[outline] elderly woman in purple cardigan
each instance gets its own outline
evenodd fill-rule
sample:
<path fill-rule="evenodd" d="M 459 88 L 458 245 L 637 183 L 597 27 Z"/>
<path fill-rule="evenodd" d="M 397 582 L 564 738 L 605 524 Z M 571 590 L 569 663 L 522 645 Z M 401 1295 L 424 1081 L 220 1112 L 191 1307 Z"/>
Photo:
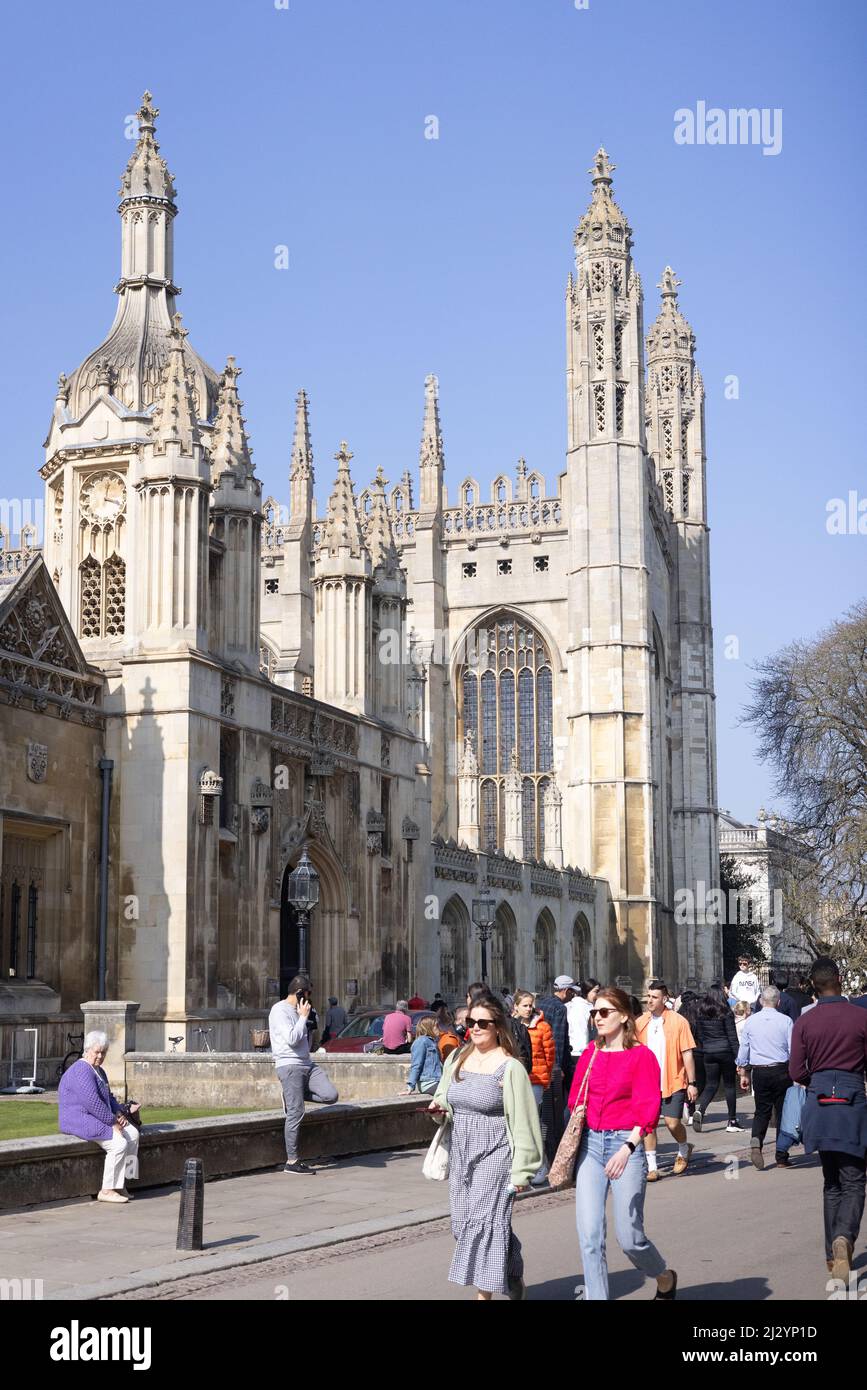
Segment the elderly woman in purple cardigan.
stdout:
<path fill-rule="evenodd" d="M 59 1084 L 59 1128 L 62 1133 L 97 1142 L 106 1153 L 102 1188 L 96 1198 L 101 1202 L 126 1203 L 131 1195 L 125 1189 L 125 1179 L 138 1178 L 138 1153 L 139 1131 L 129 1120 L 123 1108 L 112 1094 L 102 1065 L 107 1051 L 108 1041 L 105 1032 L 92 1031 L 85 1037 L 83 1056 L 64 1073 Z"/>

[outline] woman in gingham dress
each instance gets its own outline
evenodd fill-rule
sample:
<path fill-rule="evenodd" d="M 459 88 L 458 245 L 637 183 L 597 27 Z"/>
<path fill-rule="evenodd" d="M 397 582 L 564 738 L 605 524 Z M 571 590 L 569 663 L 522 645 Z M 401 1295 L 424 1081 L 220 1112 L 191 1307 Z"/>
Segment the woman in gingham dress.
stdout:
<path fill-rule="evenodd" d="M 490 993 L 476 997 L 467 1017 L 467 1043 L 448 1057 L 431 1109 L 446 1112 L 453 1121 L 449 1170 L 449 1186 L 452 1228 L 457 1243 L 449 1275 L 451 1283 L 476 1286 L 478 1299 L 487 1301 L 496 1293 L 506 1294 L 512 1301 L 525 1298 L 521 1245 L 510 1226 L 514 1193 L 507 1189 L 524 1190 L 542 1162 L 542 1139 L 534 1096 L 525 1067 L 516 1057 L 511 1025 L 500 1001 Z"/>

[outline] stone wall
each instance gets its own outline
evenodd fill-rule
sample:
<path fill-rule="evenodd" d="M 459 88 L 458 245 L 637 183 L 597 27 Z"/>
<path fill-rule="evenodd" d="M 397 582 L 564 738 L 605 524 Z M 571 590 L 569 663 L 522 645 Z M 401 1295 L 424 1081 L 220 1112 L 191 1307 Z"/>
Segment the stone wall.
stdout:
<path fill-rule="evenodd" d="M 126 1087 L 128 1096 L 146 1107 L 224 1108 L 228 1107 L 269 1109 L 282 1107 L 282 1095 L 271 1053 L 250 1053 L 229 1054 L 161 1053 L 131 1053 L 126 1056 Z M 314 1059 L 322 1065 L 338 1091 L 341 1101 L 355 1102 L 394 1098 L 405 1087 L 409 1069 L 408 1057 L 371 1056 L 364 1054 L 317 1054 Z"/>
<path fill-rule="evenodd" d="M 201 1158 L 206 1180 L 271 1167 L 285 1162 L 282 1114 L 273 1112 L 219 1117 L 143 1127 L 140 1151 L 140 1177 L 133 1189 L 179 1183 L 186 1158 Z M 103 1155 L 96 1145 L 61 1135 L 0 1142 L 0 1210 L 96 1194 L 101 1185 Z M 328 1107 L 310 1107 L 299 1130 L 300 1158 L 310 1160 L 427 1144 L 434 1133 L 432 1123 L 413 1100 L 394 1099 Z"/>

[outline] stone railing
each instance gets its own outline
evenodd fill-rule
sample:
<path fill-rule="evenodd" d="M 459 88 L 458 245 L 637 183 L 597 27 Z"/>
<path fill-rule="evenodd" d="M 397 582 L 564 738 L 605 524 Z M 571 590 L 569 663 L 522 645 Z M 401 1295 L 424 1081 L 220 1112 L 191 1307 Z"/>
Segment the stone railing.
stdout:
<path fill-rule="evenodd" d="M 759 831 L 751 826 L 738 829 L 720 829 L 719 840 L 720 847 L 729 847 L 736 848 L 741 845 L 749 844 L 753 845 L 759 842 Z"/>
<path fill-rule="evenodd" d="M 479 857 L 477 853 L 459 845 L 453 839 L 445 840 L 436 836 L 433 841 L 434 872 L 436 877 L 477 884 L 479 868 Z"/>
<path fill-rule="evenodd" d="M 533 531 L 547 531 L 559 529 L 564 525 L 562 506 L 559 497 L 498 504 L 484 504 L 445 509 L 443 516 L 443 533 L 445 539 L 471 534 L 496 534 L 504 532 Z"/>
<path fill-rule="evenodd" d="M 41 553 L 41 548 L 34 545 L 26 545 L 18 549 L 0 548 L 0 589 L 14 582 L 21 575 L 36 556 Z"/>

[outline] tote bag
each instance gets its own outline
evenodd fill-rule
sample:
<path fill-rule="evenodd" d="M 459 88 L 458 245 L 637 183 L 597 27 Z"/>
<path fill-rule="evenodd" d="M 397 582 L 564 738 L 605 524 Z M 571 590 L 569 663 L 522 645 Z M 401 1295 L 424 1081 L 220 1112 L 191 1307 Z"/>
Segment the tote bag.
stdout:
<path fill-rule="evenodd" d="M 439 1126 L 429 1147 L 423 1163 L 423 1176 L 429 1180 L 442 1181 L 448 1179 L 451 1136 L 451 1121 L 446 1119 Z"/>
<path fill-rule="evenodd" d="M 570 1119 L 559 1145 L 548 1175 L 548 1184 L 551 1189 L 558 1190 L 569 1186 L 573 1181 L 577 1155 L 585 1124 L 586 1106 L 590 1075 L 597 1053 L 595 1049 L 583 1078 Z"/>

